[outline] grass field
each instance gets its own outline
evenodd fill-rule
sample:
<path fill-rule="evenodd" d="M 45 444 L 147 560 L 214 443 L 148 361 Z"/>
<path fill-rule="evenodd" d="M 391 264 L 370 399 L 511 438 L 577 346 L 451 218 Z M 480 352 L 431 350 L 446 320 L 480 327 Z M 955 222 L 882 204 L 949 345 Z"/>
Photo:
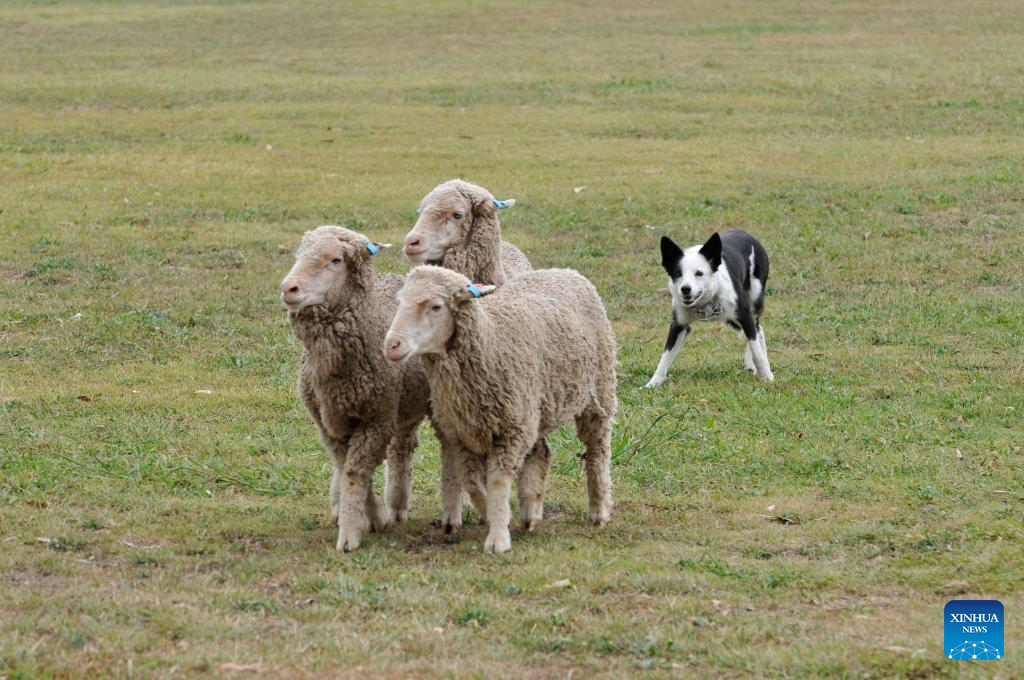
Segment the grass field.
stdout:
<path fill-rule="evenodd" d="M 87 676 L 462 677 L 722 676 L 727 677 L 1019 677 L 1024 675 L 1024 199 L 1024 6 L 1019 2 L 759 2 L 218 2 L 4 2 L 0 21 L 0 678 Z M 604 531 L 587 525 L 579 445 L 568 431 L 557 433 L 545 522 L 535 535 L 514 534 L 510 556 L 485 556 L 479 522 L 450 544 L 439 531 L 437 443 L 428 435 L 417 459 L 411 522 L 368 537 L 359 553 L 339 555 L 327 516 L 328 459 L 294 390 L 299 348 L 275 291 L 303 231 L 325 222 L 350 226 L 380 240 L 399 240 L 412 225 L 418 200 L 436 184 L 458 175 L 520 202 L 502 215 L 506 234 L 540 267 L 574 266 L 594 281 L 606 301 L 620 345 L 620 412 L 614 438 L 615 517 Z M 640 391 L 658 361 L 669 316 L 656 241 L 663 232 L 692 244 L 725 227 L 758 233 L 773 257 L 765 326 L 776 382 L 764 385 L 742 371 L 743 344 L 721 325 L 698 327 L 662 389 Z M 1007 610 L 1007 656 L 997 663 L 944 660 L 941 609 L 953 598 L 999 598 Z M 376 261 L 383 269 L 408 269 L 394 249 Z"/>

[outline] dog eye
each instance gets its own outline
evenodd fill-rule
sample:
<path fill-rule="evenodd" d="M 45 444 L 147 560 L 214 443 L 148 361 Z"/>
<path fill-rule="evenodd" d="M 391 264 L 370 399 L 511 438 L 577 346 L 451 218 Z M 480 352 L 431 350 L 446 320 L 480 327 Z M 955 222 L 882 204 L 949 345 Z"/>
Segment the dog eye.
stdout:
<path fill-rule="evenodd" d="M 697 271 L 695 274 L 695 276 L 699 278 L 702 277 L 703 277 L 704 273 L 701 271 Z"/>
<path fill-rule="evenodd" d="M 463 215 L 463 213 L 459 212 L 455 212 L 451 215 L 453 219 L 458 220 L 462 219 Z"/>

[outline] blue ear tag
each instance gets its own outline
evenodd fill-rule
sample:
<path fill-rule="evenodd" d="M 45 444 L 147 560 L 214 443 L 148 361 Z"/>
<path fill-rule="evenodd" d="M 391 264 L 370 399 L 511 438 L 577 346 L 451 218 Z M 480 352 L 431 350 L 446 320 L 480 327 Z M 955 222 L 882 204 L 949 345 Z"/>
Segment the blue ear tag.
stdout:
<path fill-rule="evenodd" d="M 366 246 L 372 256 L 377 254 L 380 252 L 381 248 L 377 246 L 373 243 L 369 241 Z"/>
<path fill-rule="evenodd" d="M 499 209 L 506 209 L 514 205 L 515 201 L 513 200 L 505 201 L 494 198 L 492 198 L 494 205 Z"/>
<path fill-rule="evenodd" d="M 482 294 L 480 290 L 473 284 L 467 285 L 467 290 L 472 294 L 474 298 L 480 298 Z"/>

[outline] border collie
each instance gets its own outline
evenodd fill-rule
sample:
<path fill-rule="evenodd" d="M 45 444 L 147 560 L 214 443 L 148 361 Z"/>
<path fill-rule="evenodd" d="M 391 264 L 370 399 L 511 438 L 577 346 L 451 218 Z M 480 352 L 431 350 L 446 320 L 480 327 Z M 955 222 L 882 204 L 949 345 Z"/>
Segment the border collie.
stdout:
<path fill-rule="evenodd" d="M 662 384 L 694 321 L 720 320 L 742 333 L 748 339 L 743 367 L 766 381 L 773 381 L 773 375 L 768 361 L 765 338 L 760 322 L 769 267 L 768 255 L 760 242 L 744 231 L 729 231 L 721 234 L 715 232 L 705 244 L 683 250 L 667 236 L 661 237 L 662 264 L 669 277 L 669 288 L 672 300 L 672 318 L 664 351 L 654 374 L 645 387 L 651 388 Z"/>

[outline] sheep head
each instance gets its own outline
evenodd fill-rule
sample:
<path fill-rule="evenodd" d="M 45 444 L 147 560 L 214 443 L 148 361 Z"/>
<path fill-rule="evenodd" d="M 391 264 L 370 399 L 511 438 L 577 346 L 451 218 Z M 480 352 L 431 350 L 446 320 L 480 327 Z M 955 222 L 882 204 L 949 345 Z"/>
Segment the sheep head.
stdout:
<path fill-rule="evenodd" d="M 400 362 L 421 354 L 436 354 L 443 351 L 454 332 L 456 315 L 461 307 L 471 303 L 475 298 L 491 293 L 496 287 L 492 285 L 473 285 L 468 278 L 454 271 L 430 265 L 421 265 L 413 269 L 406 278 L 405 284 L 398 294 L 398 308 L 384 341 L 384 353 L 391 361 Z"/>
<path fill-rule="evenodd" d="M 405 238 L 404 253 L 411 262 L 418 264 L 439 264 L 448 250 L 455 245 L 466 241 L 476 220 L 493 216 L 497 209 L 493 195 L 487 190 L 459 179 L 453 179 L 439 185 L 424 197 L 420 205 L 420 214 L 415 225 Z"/>
<path fill-rule="evenodd" d="M 369 288 L 372 271 L 369 261 L 373 254 L 388 245 L 369 241 L 365 236 L 351 230 L 337 226 L 321 226 L 304 234 L 297 252 L 294 265 L 279 286 L 282 301 L 289 310 L 294 312 L 318 304 L 343 302 L 358 290 L 364 291 Z"/>

